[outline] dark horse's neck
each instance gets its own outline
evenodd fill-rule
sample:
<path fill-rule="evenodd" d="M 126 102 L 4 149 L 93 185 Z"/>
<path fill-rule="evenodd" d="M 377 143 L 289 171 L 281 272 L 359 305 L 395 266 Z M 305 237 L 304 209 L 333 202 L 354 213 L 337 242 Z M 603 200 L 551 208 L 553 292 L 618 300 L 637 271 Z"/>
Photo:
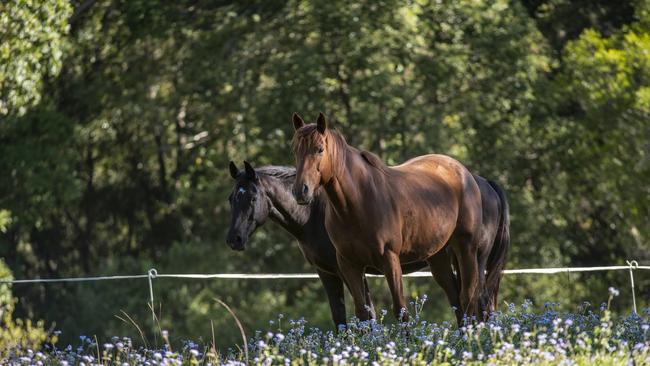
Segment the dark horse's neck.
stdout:
<path fill-rule="evenodd" d="M 288 167 L 268 166 L 257 169 L 261 184 L 263 185 L 266 195 L 270 202 L 269 217 L 281 226 L 292 235 L 300 240 L 304 239 L 305 233 L 305 227 L 312 216 L 314 210 L 318 208 L 314 205 L 298 205 L 292 194 L 292 186 L 295 179 L 295 169 Z"/>

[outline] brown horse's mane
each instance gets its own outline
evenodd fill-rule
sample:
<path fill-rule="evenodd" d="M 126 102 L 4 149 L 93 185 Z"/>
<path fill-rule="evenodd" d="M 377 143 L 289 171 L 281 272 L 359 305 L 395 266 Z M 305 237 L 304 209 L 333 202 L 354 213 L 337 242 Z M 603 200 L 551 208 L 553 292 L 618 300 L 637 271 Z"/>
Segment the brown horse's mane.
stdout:
<path fill-rule="evenodd" d="M 334 129 L 328 129 L 327 131 L 333 142 L 333 146 L 332 153 L 334 160 L 338 165 L 336 168 L 345 169 L 345 157 L 348 151 L 358 152 L 366 163 L 384 174 L 388 173 L 388 166 L 376 155 L 367 151 L 362 151 L 350 145 L 348 145 L 343 135 Z M 301 150 L 306 145 L 313 145 L 318 137 L 318 133 L 316 128 L 316 124 L 309 124 L 297 130 L 292 141 L 292 148 L 295 150 Z"/>
<path fill-rule="evenodd" d="M 308 124 L 296 130 L 292 142 L 292 150 L 299 150 L 308 142 L 313 143 L 316 141 L 317 135 L 314 133 L 317 131 L 316 124 Z"/>
<path fill-rule="evenodd" d="M 373 167 L 377 169 L 383 173 L 388 173 L 388 166 L 376 155 L 375 154 L 368 151 L 361 151 L 361 155 L 366 162 Z"/>

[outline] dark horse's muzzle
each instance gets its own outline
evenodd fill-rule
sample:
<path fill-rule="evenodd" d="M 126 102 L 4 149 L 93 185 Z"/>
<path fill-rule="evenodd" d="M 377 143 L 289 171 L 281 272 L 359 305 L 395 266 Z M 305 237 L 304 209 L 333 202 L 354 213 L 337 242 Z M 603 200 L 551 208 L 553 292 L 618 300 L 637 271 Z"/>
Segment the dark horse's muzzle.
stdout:
<path fill-rule="evenodd" d="M 230 230 L 227 236 L 226 242 L 231 248 L 232 249 L 238 251 L 244 251 L 246 242 L 241 234 L 235 232 L 234 230 Z"/>

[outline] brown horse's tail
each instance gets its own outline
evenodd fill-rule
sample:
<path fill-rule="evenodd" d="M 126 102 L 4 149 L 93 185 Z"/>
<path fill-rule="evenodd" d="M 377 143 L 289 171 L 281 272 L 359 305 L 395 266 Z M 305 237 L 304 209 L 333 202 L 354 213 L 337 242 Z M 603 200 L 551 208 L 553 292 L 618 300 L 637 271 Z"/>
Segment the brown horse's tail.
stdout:
<path fill-rule="evenodd" d="M 487 275 L 485 285 L 485 289 L 488 300 L 488 308 L 491 312 L 497 310 L 498 305 L 497 300 L 500 283 L 502 276 L 502 271 L 505 267 L 508 251 L 510 246 L 509 217 L 509 205 L 504 191 L 497 183 L 488 180 L 489 183 L 499 196 L 500 204 L 500 216 L 498 229 L 493 246 L 488 258 L 486 267 Z"/>

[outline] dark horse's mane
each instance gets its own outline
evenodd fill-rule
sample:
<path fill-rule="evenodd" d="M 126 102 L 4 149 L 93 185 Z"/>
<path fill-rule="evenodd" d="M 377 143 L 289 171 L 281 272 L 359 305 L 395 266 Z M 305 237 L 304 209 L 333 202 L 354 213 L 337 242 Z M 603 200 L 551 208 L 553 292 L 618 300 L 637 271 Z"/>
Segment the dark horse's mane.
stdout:
<path fill-rule="evenodd" d="M 256 169 L 256 173 L 278 178 L 284 182 L 291 183 L 295 180 L 296 172 L 295 168 L 286 166 L 264 166 Z"/>
<path fill-rule="evenodd" d="M 334 147 L 332 153 L 335 161 L 341 169 L 345 163 L 345 157 L 348 150 L 358 152 L 366 163 L 383 173 L 388 173 L 388 166 L 376 155 L 367 151 L 360 150 L 350 145 L 348 145 L 343 135 L 334 129 L 328 129 L 327 131 L 332 138 Z M 303 145 L 309 141 L 313 142 L 317 138 L 318 134 L 315 123 L 303 127 L 296 131 L 292 144 L 293 149 L 296 150 L 301 149 Z"/>
<path fill-rule="evenodd" d="M 270 182 L 269 182 L 272 186 L 279 187 L 287 194 L 291 196 L 291 188 L 294 183 L 296 175 L 296 170 L 294 167 L 284 166 L 265 166 L 256 168 L 256 173 L 260 176 L 264 176 L 279 179 L 279 186 Z M 300 206 L 294 203 L 291 209 L 295 218 L 300 218 L 303 220 L 308 220 L 311 211 L 309 206 Z M 322 208 L 325 202 L 325 197 L 320 194 L 318 191 L 315 196 L 315 201 L 311 208 L 315 210 L 317 215 L 324 215 Z"/>

